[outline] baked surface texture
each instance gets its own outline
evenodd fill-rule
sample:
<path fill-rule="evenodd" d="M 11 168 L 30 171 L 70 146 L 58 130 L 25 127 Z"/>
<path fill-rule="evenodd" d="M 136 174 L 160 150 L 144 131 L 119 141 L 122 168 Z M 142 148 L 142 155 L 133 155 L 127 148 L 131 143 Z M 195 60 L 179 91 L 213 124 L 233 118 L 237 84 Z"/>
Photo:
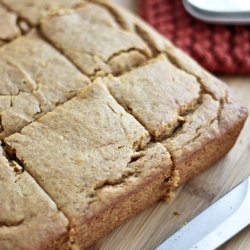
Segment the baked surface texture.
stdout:
<path fill-rule="evenodd" d="M 84 3 L 71 10 L 66 10 L 58 12 L 53 12 L 42 20 L 41 27 L 43 34 L 59 49 L 69 58 L 84 72 L 88 75 L 103 75 L 108 73 L 119 74 L 134 66 L 137 66 L 151 56 L 151 53 L 145 42 L 136 34 L 134 32 L 130 32 L 122 28 L 120 24 L 116 22 L 115 17 L 106 9 L 100 5 L 89 3 Z"/>
<path fill-rule="evenodd" d="M 70 7 L 81 2 L 80 0 L 69 0 L 71 1 L 63 0 L 56 0 L 52 1 L 50 0 L 46 0 L 40 1 L 42 0 L 36 1 L 28 0 L 24 0 L 16 2 L 15 0 L 2 0 L 0 1 L 8 7 L 8 8 L 17 13 L 21 17 L 28 22 L 29 22 L 30 25 L 34 26 L 38 24 L 40 18 L 44 13 L 50 9 L 57 9 L 61 7 Z"/>
<path fill-rule="evenodd" d="M 0 14 L 1 18 L 0 23 L 0 47 L 5 44 L 19 36 L 22 33 L 17 25 L 17 15 L 9 11 L 0 3 Z"/>
<path fill-rule="evenodd" d="M 155 202 L 165 197 L 170 197 L 175 188 L 184 183 L 223 157 L 232 147 L 237 139 L 247 117 L 247 110 L 225 84 L 208 73 L 194 61 L 140 20 L 118 6 L 107 1 L 26 1 L 0 0 L 20 17 L 29 22 L 33 27 L 27 34 L 21 33 L 12 41 L 0 48 L 0 138 L 3 142 L 3 146 L 0 150 L 0 176 L 3 180 L 0 184 L 2 207 L 7 212 L 0 215 L 0 246 L 6 243 L 6 249 L 44 249 L 49 250 L 60 249 L 77 250 L 86 248 L 110 231 Z M 13 218 L 9 210 L 10 204 L 14 204 Z M 43 232 L 32 228 L 36 222 Z M 27 195 L 21 195 L 27 190 Z"/>
<path fill-rule="evenodd" d="M 48 43 L 41 38 L 37 32 L 34 30 L 28 34 L 17 39 L 7 45 L 0 48 L 0 118 L 1 122 L 0 135 L 0 139 L 4 139 L 7 136 L 13 133 L 18 132 L 25 126 L 31 122 L 37 119 L 51 110 L 56 106 L 67 101 L 75 95 L 78 88 L 89 84 L 90 80 L 84 75 L 79 72 L 73 64 L 72 64 Z"/>
<path fill-rule="evenodd" d="M 24 167 L 36 180 L 57 204 L 59 209 L 66 215 L 75 231 L 75 243 L 84 248 L 88 237 L 85 233 L 95 231 L 85 225 L 89 222 L 107 211 L 113 212 L 113 206 L 122 203 L 130 195 L 143 191 L 146 184 L 150 184 L 160 177 L 162 182 L 170 176 L 172 164 L 169 154 L 162 144 L 152 144 L 146 147 L 150 139 L 149 134 L 134 117 L 130 115 L 120 106 L 116 102 L 103 85 L 101 80 L 97 79 L 94 83 L 80 91 L 77 97 L 57 108 L 29 126 L 25 127 L 20 134 L 15 134 L 6 139 L 7 149 L 11 156 L 13 151 Z M 107 224 L 103 223 L 97 228 L 98 232 L 106 230 Z M 124 216 L 122 212 L 115 220 L 120 221 L 119 217 Z M 131 212 L 135 214 L 136 210 Z"/>
<path fill-rule="evenodd" d="M 0 249 L 25 249 L 29 250 L 50 248 L 57 249 L 61 244 L 62 250 L 67 247 L 63 242 L 64 238 L 67 238 L 68 225 L 68 221 L 62 212 L 58 211 L 57 206 L 28 173 L 22 169 L 23 168 L 13 161 L 9 162 L 3 154 L 2 148 L 0 146 L 0 190 L 1 194 L 0 199 L 0 206 L 1 210 L 0 219 Z"/>

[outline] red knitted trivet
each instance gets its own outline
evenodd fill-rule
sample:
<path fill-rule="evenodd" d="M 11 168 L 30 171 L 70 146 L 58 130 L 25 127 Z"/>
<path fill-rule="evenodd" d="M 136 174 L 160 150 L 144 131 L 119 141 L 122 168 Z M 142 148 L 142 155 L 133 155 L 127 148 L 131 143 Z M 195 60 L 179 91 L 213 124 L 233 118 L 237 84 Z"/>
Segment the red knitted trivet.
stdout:
<path fill-rule="evenodd" d="M 186 52 L 200 63 L 204 67 L 208 70 L 215 73 L 230 74 L 250 74 L 250 26 L 231 26 L 207 24 L 197 20 L 190 16 L 183 7 L 181 0 L 139 0 L 139 7 L 140 15 L 149 23 L 160 32 L 171 40 L 175 44 Z"/>

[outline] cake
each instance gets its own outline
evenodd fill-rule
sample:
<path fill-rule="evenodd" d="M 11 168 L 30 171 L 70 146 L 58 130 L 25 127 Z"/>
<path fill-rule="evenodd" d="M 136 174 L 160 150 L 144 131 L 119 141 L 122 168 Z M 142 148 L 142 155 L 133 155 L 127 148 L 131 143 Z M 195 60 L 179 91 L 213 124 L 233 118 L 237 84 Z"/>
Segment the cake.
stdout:
<path fill-rule="evenodd" d="M 227 86 L 202 68 L 198 64 L 143 22 L 118 6 L 107 1 L 74 1 L 70 2 L 58 1 L 21 1 L 17 4 L 10 0 L 0 0 L 9 11 L 29 24 L 27 35 L 23 32 L 0 48 L 0 139 L 3 141 L 0 154 L 1 198 L 0 208 L 4 211 L 0 220 L 0 245 L 8 249 L 66 249 L 70 250 L 87 248 L 107 233 L 144 209 L 164 197 L 171 196 L 175 189 L 223 157 L 233 146 L 243 126 L 247 116 L 247 110 Z"/>
<path fill-rule="evenodd" d="M 13 40 L 14 39 L 20 35 L 20 29 L 17 24 L 17 15 L 9 11 L 0 3 L 0 14 L 1 18 L 0 25 L 0 47 L 6 43 Z"/>
<path fill-rule="evenodd" d="M 57 205 L 51 199 L 41 188 L 32 177 L 29 173 L 24 170 L 17 162 L 7 159 L 4 154 L 2 148 L 0 148 L 0 192 L 1 190 L 0 203 L 1 212 L 0 219 L 0 249 L 25 249 L 29 250 L 40 249 L 45 249 L 48 245 L 52 249 L 59 244 L 63 247 L 63 242 L 67 235 L 69 222 L 62 212 L 57 209 Z"/>
<path fill-rule="evenodd" d="M 36 1 L 24 0 L 16 2 L 15 0 L 1 0 L 2 4 L 3 4 L 9 9 L 18 14 L 19 18 L 20 18 L 26 21 L 31 26 L 35 26 L 39 24 L 39 20 L 43 13 L 49 10 L 50 9 L 64 7 L 71 7 L 81 2 L 81 0 L 73 0 L 69 1 L 65 0 L 56 0 L 52 1 L 48 0 L 40 1 Z"/>
<path fill-rule="evenodd" d="M 50 111 L 57 105 L 66 101 L 76 95 L 76 90 L 90 83 L 90 79 L 77 70 L 75 66 L 72 64 L 50 45 L 40 37 L 36 30 L 32 30 L 28 34 L 17 39 L 3 47 L 0 52 L 0 79 L 1 83 L 0 96 L 0 106 L 1 122 L 0 139 L 4 139 L 7 136 L 19 131 L 26 125 Z"/>

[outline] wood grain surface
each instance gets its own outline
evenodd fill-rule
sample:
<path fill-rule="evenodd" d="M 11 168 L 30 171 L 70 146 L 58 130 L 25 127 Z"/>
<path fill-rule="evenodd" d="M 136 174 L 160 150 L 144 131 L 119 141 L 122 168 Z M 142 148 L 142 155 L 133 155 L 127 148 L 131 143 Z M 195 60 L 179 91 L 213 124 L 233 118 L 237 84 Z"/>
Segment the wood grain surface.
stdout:
<path fill-rule="evenodd" d="M 240 182 L 245 178 L 250 175 L 250 117 L 248 117 L 245 125 L 235 145 L 228 155 L 207 170 L 191 180 L 183 186 L 176 190 L 174 199 L 170 204 L 166 202 L 159 202 L 141 213 L 97 242 L 91 249 L 110 250 L 146 250 L 150 250 L 155 248 L 163 241 L 170 236 L 182 226 L 187 223 L 211 204 Z M 222 80 L 228 84 L 234 91 L 250 111 L 250 77 L 223 77 Z M 239 249 L 245 250 L 250 249 L 250 226 L 219 248 L 223 250 L 228 249 L 232 250 Z"/>

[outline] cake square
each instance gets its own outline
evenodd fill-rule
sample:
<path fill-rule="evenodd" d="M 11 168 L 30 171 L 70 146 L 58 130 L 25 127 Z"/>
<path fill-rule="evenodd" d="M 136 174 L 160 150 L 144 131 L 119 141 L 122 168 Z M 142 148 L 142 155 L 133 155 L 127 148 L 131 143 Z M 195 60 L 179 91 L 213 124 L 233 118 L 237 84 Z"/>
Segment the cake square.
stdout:
<path fill-rule="evenodd" d="M 90 76 L 100 75 L 104 75 L 108 73 L 119 74 L 127 70 L 132 67 L 139 65 L 152 55 L 152 54 L 146 43 L 134 32 L 128 31 L 122 28 L 108 9 L 100 5 L 92 3 L 83 3 L 72 9 L 66 9 L 51 13 L 42 19 L 41 24 L 41 32 L 76 65 L 80 69 L 86 74 Z"/>
<path fill-rule="evenodd" d="M 180 174 L 180 180 L 179 185 L 185 183 L 190 177 L 206 168 L 210 163 L 219 160 L 229 149 L 234 143 L 237 137 L 239 126 L 244 119 L 246 113 L 244 109 L 228 88 L 220 82 L 207 74 L 202 72 L 196 65 L 197 71 L 200 70 L 201 80 L 189 71 L 181 68 L 178 63 L 176 64 L 172 57 L 168 57 L 166 53 L 159 56 L 136 68 L 117 77 L 109 76 L 104 80 L 115 99 L 121 105 L 139 121 L 150 133 L 154 141 L 159 141 L 166 147 L 172 158 L 174 167 Z M 191 62 L 186 66 L 192 68 L 195 64 Z M 180 56 L 175 60 L 182 60 L 180 58 L 185 58 Z M 230 124 L 229 119 L 235 122 Z"/>
<path fill-rule="evenodd" d="M 58 210 L 56 205 L 27 172 L 21 168 L 19 164 L 13 161 L 8 161 L 3 152 L 3 151 L 0 145 L 0 207 L 1 211 L 0 216 L 0 249 L 21 249 L 25 250 L 44 249 L 47 247 L 51 247 L 54 249 L 67 249 L 67 244 L 66 244 L 68 237 L 68 219 Z"/>
<path fill-rule="evenodd" d="M 23 129 L 20 134 L 15 134 L 5 139 L 7 152 L 21 162 L 23 166 L 35 179 L 56 203 L 59 209 L 66 215 L 75 231 L 75 240 L 79 246 L 85 246 L 94 240 L 96 236 L 110 228 L 116 226 L 128 216 L 133 215 L 159 198 L 173 188 L 173 180 L 169 180 L 171 172 L 172 162 L 169 154 L 161 143 L 151 143 L 149 135 L 142 125 L 132 116 L 125 111 L 111 96 L 99 77 L 94 83 L 82 89 L 76 97 L 55 109 Z M 112 222 L 105 223 L 105 213 L 117 213 L 115 206 L 124 206 L 123 212 L 118 209 L 117 219 Z M 141 192 L 140 205 L 133 201 Z M 148 194 L 144 189 L 145 185 L 149 187 Z M 89 231 L 96 231 L 91 237 Z M 87 224 L 91 222 L 92 228 Z"/>
<path fill-rule="evenodd" d="M 81 73 L 64 57 L 56 50 L 40 37 L 40 35 L 34 30 L 27 35 L 19 38 L 0 49 L 0 118 L 0 139 L 4 139 L 8 135 L 18 132 L 25 126 L 48 112 L 58 105 L 72 98 L 76 93 L 77 89 L 90 83 L 90 79 Z"/>

